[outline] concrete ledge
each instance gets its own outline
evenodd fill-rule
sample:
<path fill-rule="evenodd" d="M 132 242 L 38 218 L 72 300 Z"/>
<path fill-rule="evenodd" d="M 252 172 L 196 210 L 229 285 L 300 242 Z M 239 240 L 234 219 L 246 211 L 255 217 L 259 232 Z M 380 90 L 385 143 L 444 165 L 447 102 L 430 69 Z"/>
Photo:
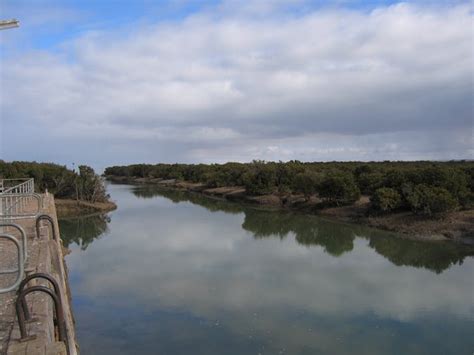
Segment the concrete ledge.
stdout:
<path fill-rule="evenodd" d="M 31 354 L 38 355 L 66 354 L 69 347 L 69 354 L 74 355 L 78 354 L 78 348 L 75 337 L 74 321 L 69 297 L 70 293 L 67 272 L 64 262 L 62 240 L 53 240 L 53 236 L 48 223 L 43 221 L 40 230 L 40 239 L 36 238 L 35 219 L 20 220 L 21 225 L 25 228 L 28 238 L 28 249 L 29 257 L 27 265 L 28 274 L 38 272 L 47 273 L 56 279 L 59 285 L 67 332 L 67 344 L 58 341 L 53 321 L 54 317 L 54 308 L 52 300 L 48 295 L 38 292 L 33 292 L 27 296 L 27 302 L 33 321 L 27 322 L 26 328 L 32 339 L 25 341 L 20 341 L 20 332 L 14 309 L 9 309 L 0 321 L 12 321 L 12 329 L 6 344 L 6 349 L 0 349 L 0 354 L 15 355 Z M 52 217 L 56 228 L 59 233 L 59 229 L 53 195 L 44 194 L 44 207 L 41 212 Z M 50 287 L 49 282 L 45 280 L 40 279 L 29 282 L 28 286 L 38 285 Z M 10 297 L 15 301 L 16 293 L 11 293 Z"/>

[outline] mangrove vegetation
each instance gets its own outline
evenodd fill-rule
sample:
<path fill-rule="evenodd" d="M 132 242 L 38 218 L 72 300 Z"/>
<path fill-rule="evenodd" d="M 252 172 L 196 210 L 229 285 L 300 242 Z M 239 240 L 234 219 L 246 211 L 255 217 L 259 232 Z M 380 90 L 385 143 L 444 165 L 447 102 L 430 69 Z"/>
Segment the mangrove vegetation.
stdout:
<path fill-rule="evenodd" d="M 250 163 L 204 164 L 138 164 L 126 166 L 114 166 L 104 170 L 107 178 L 131 182 L 141 179 L 149 180 L 153 179 L 182 181 L 201 184 L 207 188 L 228 187 L 244 187 L 246 194 L 254 196 L 271 195 L 285 196 L 300 195 L 306 200 L 317 198 L 324 207 L 353 205 L 364 195 L 370 198 L 370 206 L 369 213 L 376 215 L 386 214 L 399 211 L 410 211 L 415 215 L 437 217 L 452 211 L 473 209 L 474 205 L 474 161 L 431 162 L 427 161 L 407 162 L 302 162 L 298 161 L 278 162 L 254 161 Z"/>

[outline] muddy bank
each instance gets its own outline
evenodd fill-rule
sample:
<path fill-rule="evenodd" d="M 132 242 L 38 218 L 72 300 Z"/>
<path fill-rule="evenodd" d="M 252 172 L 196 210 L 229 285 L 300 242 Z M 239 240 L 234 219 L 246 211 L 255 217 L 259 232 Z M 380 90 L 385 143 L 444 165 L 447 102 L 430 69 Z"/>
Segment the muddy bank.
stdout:
<path fill-rule="evenodd" d="M 98 202 L 92 203 L 84 201 L 80 201 L 68 199 L 56 199 L 55 204 L 58 218 L 64 218 L 81 216 L 99 213 L 106 213 L 116 209 L 117 205 L 114 203 L 109 201 L 107 202 Z"/>
<path fill-rule="evenodd" d="M 369 213 L 370 203 L 368 196 L 363 196 L 354 205 L 339 207 L 326 207 L 321 199 L 314 196 L 308 200 L 303 195 L 279 194 L 256 196 L 247 195 L 245 187 L 229 187 L 209 188 L 203 184 L 171 180 L 107 176 L 107 180 L 118 183 L 155 185 L 174 189 L 185 190 L 231 201 L 255 205 L 266 208 L 295 210 L 349 223 L 361 224 L 380 229 L 401 233 L 407 237 L 419 240 L 452 240 L 469 244 L 474 244 L 474 210 L 452 212 L 441 218 L 428 218 L 415 215 L 408 211 L 375 216 Z"/>
<path fill-rule="evenodd" d="M 399 212 L 385 215 L 371 216 L 369 212 L 370 203 L 367 197 L 362 197 L 357 203 L 352 206 L 348 206 L 336 208 L 321 209 L 317 213 L 323 216 L 336 219 L 347 222 L 363 224 L 372 227 L 404 234 L 405 235 L 420 240 L 452 240 L 472 245 L 474 245 L 474 210 L 452 212 L 441 218 L 429 218 L 415 215 L 408 211 Z"/>

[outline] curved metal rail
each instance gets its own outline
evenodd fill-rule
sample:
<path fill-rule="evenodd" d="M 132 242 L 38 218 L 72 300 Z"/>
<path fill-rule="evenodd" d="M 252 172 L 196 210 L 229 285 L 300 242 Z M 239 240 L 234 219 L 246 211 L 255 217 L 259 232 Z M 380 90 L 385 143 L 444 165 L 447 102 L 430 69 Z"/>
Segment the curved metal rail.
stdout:
<path fill-rule="evenodd" d="M 33 292 L 42 292 L 48 294 L 53 300 L 55 308 L 56 314 L 56 322 L 58 329 L 58 336 L 59 340 L 65 343 L 68 354 L 69 354 L 69 345 L 68 345 L 66 328 L 64 315 L 64 311 L 62 305 L 60 294 L 56 294 L 53 290 L 43 286 L 33 286 L 23 290 L 18 296 L 16 303 L 16 310 L 20 331 L 21 337 L 20 341 L 26 341 L 32 339 L 36 337 L 35 335 L 29 336 L 26 327 L 26 323 L 23 305 L 26 301 L 25 297 L 29 294 Z"/>
<path fill-rule="evenodd" d="M 14 243 L 17 249 L 18 257 L 18 275 L 15 281 L 11 286 L 4 288 L 0 288 L 0 293 L 6 293 L 15 290 L 19 285 L 24 275 L 24 264 L 22 255 L 21 246 L 20 242 L 13 236 L 9 234 L 3 233 L 4 234 L 0 234 L 0 240 L 1 238 L 9 240 Z"/>
<path fill-rule="evenodd" d="M 40 224 L 41 220 L 46 220 L 51 223 L 50 224 L 52 229 L 53 235 L 53 240 L 58 240 L 58 235 L 55 225 L 54 221 L 51 216 L 50 216 L 46 214 L 43 214 L 36 217 L 36 235 L 38 239 L 40 237 L 40 233 L 39 228 L 40 230 Z"/>
<path fill-rule="evenodd" d="M 51 276 L 45 273 L 36 273 L 28 276 L 23 279 L 20 284 L 18 289 L 18 293 L 19 295 L 23 291 L 25 287 L 31 280 L 36 279 L 43 279 L 48 281 L 53 285 L 53 289 L 56 294 L 60 296 L 60 290 L 59 285 L 55 279 Z M 27 306 L 26 300 L 23 298 L 22 302 L 22 306 L 26 321 L 32 319 Z"/>
<path fill-rule="evenodd" d="M 22 245 L 23 251 L 22 249 L 23 259 L 23 263 L 26 263 L 28 257 L 27 246 L 27 236 L 25 230 L 20 226 L 17 224 L 8 222 L 6 223 L 0 223 L 0 228 L 5 227 L 9 227 L 17 229 L 20 233 L 22 238 Z M 11 273 L 19 271 L 17 270 L 8 271 L 2 270 L 4 271 L 0 271 L 0 274 L 5 273 Z"/>

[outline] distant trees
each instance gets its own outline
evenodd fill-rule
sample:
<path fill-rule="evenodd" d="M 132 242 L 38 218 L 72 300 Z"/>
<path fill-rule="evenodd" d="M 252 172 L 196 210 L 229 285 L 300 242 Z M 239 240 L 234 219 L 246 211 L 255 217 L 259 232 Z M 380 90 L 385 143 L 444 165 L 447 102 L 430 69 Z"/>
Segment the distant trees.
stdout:
<path fill-rule="evenodd" d="M 111 176 L 142 177 L 183 180 L 202 183 L 209 187 L 230 186 L 244 186 L 250 195 L 280 194 L 303 194 L 307 200 L 312 196 L 320 196 L 327 204 L 344 205 L 353 203 L 359 199 L 361 193 L 371 198 L 372 211 L 381 212 L 391 212 L 395 210 L 409 210 L 421 215 L 436 215 L 459 208 L 474 208 L 474 162 L 463 161 L 441 162 L 429 162 L 425 161 L 413 162 L 348 162 L 306 163 L 298 161 L 278 162 L 254 161 L 250 163 L 202 164 L 140 164 L 107 168 L 104 173 Z"/>
<path fill-rule="evenodd" d="M 102 202 L 108 200 L 109 196 L 106 193 L 104 184 L 100 176 L 97 175 L 92 168 L 84 165 L 79 166 L 78 173 L 63 166 L 51 163 L 23 162 L 16 161 L 12 162 L 8 162 L 0 161 L 0 178 L 22 178 L 29 177 L 35 179 L 35 188 L 39 191 L 43 191 L 47 190 L 52 193 L 58 198 L 78 199 L 90 202 Z M 127 173 L 130 169 L 122 168 L 115 171 L 117 173 Z"/>
<path fill-rule="evenodd" d="M 64 166 L 50 163 L 22 162 L 18 161 L 12 162 L 8 162 L 0 161 L 0 178 L 11 178 L 9 179 L 30 177 L 35 179 L 35 186 L 37 190 L 42 191 L 48 190 L 59 197 L 72 196 L 75 190 L 74 185 L 75 173 Z"/>

